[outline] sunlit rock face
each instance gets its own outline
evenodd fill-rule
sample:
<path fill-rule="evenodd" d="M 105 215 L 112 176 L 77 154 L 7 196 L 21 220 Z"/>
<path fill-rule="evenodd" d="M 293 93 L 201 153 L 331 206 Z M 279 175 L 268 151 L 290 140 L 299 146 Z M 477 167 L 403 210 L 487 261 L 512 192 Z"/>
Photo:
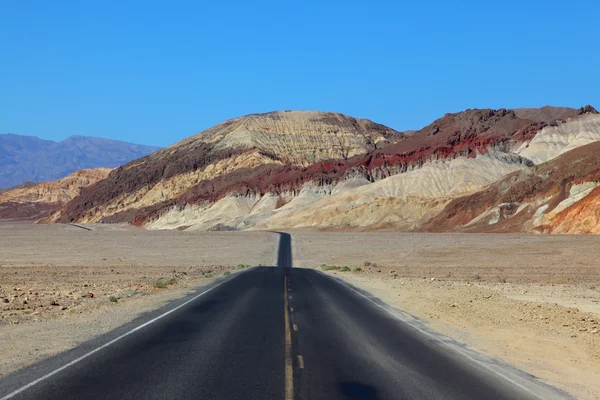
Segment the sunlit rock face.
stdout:
<path fill-rule="evenodd" d="M 421 130 L 403 133 L 373 122 L 333 113 L 302 111 L 284 111 L 244 116 L 227 121 L 164 149 L 116 169 L 104 180 L 88 188 L 53 215 L 49 221 L 72 222 L 124 221 L 154 229 L 225 230 L 306 228 L 315 229 L 486 230 L 570 232 L 592 225 L 595 219 L 586 217 L 572 226 L 565 221 L 567 211 L 589 195 L 595 194 L 593 160 L 585 161 L 588 174 L 565 183 L 555 182 L 560 175 L 565 182 L 570 179 L 567 172 L 556 175 L 551 164 L 554 160 L 569 169 L 562 157 L 586 157 L 600 137 L 599 117 L 593 108 L 577 109 L 545 107 L 540 109 L 496 110 L 472 110 L 446 115 Z M 569 192 L 565 198 L 541 211 L 530 209 L 528 202 L 553 197 L 555 190 Z M 515 178 L 523 188 L 534 175 L 543 180 L 554 175 L 553 183 L 547 187 L 536 183 L 530 190 L 508 188 Z M 510 223 L 503 221 L 526 212 L 532 217 Z M 510 198 L 511 190 L 526 193 L 518 200 Z"/>

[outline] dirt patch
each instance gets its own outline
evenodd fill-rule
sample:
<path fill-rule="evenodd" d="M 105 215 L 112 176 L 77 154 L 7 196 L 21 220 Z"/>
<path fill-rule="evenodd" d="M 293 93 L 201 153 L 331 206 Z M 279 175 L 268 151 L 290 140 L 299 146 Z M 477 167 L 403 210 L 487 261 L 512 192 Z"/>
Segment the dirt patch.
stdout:
<path fill-rule="evenodd" d="M 81 267 L 170 267 L 174 269 L 182 267 L 194 267 L 206 265 L 236 265 L 241 263 L 255 265 L 268 265 L 273 263 L 278 235 L 268 232 L 192 232 L 166 231 L 148 231 L 125 224 L 109 224 L 85 225 L 90 231 L 75 226 L 62 224 L 42 225 L 19 223 L 0 223 L 0 266 Z"/>
<path fill-rule="evenodd" d="M 597 261 L 600 254 L 600 236 L 506 234 L 412 233 L 380 232 L 293 232 L 294 266 L 314 267 L 323 264 L 362 266 L 366 261 L 394 268 L 400 276 L 417 278 L 432 277 L 449 280 L 466 281 L 550 284 L 554 282 L 591 284 L 600 282 L 600 267 Z"/>
<path fill-rule="evenodd" d="M 198 287 L 206 280 L 220 276 L 226 271 L 234 271 L 236 267 L 219 265 L 177 268 L 167 267 L 152 267 L 134 268 L 126 266 L 106 267 L 66 267 L 36 266 L 4 267 L 0 269 L 0 325 L 11 325 L 65 318 L 75 314 L 87 314 L 144 296 L 161 295 L 165 290 Z"/>

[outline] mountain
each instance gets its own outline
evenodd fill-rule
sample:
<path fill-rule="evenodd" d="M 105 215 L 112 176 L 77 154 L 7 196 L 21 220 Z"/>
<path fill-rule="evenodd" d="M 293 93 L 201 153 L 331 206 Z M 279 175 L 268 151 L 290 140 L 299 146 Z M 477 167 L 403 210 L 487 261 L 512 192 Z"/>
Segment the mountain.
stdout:
<path fill-rule="evenodd" d="M 7 188 L 0 188 L 0 193 L 6 192 L 15 189 L 19 189 L 28 188 L 37 185 L 38 183 L 30 181 L 27 181 L 19 185 Z"/>
<path fill-rule="evenodd" d="M 583 109 L 579 110 L 573 108 L 545 106 L 540 108 L 519 108 L 514 110 L 516 115 L 520 118 L 538 122 L 544 122 L 549 123 L 558 120 L 564 120 L 575 117 L 581 113 L 586 112 Z"/>
<path fill-rule="evenodd" d="M 245 193 L 277 186 L 302 185 L 302 173 L 314 176 L 315 180 L 322 175 L 319 165 L 328 165 L 332 159 L 336 163 L 344 163 L 358 155 L 363 155 L 406 137 L 402 133 L 368 120 L 352 118 L 341 114 L 304 111 L 282 111 L 262 114 L 254 114 L 226 121 L 216 126 L 162 150 L 118 168 L 108 178 L 91 189 L 85 191 L 55 218 L 61 221 L 70 220 L 91 221 L 127 221 L 135 219 L 141 223 L 152 214 L 159 213 L 171 206 L 190 203 L 205 204 L 216 201 L 232 193 Z"/>
<path fill-rule="evenodd" d="M 111 170 L 108 168 L 93 169 L 81 170 L 59 180 L 37 184 L 28 183 L 0 192 L 0 219 L 38 220 L 49 215 L 74 198 L 77 197 L 83 188 L 106 178 Z"/>
<path fill-rule="evenodd" d="M 406 230 L 415 230 L 442 211 L 452 199 L 477 191 L 513 172 L 535 166 L 579 146 L 600 140 L 600 117 L 596 114 L 582 114 L 565 121 L 553 121 L 549 124 L 520 119 L 513 110 L 468 110 L 457 114 L 448 114 L 406 140 L 380 150 L 389 156 L 381 163 L 388 172 L 396 162 L 396 171 L 392 170 L 385 179 L 367 179 L 363 185 L 352 190 L 334 190 L 332 194 L 300 209 L 280 212 L 258 223 L 256 227 L 272 229 L 283 229 L 287 227 L 329 229 L 377 229 L 386 228 Z M 397 167 L 405 165 L 405 160 L 415 158 L 411 167 L 398 173 Z M 452 230 L 447 224 L 443 230 Z M 371 166 L 373 172 L 379 171 Z"/>
<path fill-rule="evenodd" d="M 62 178 L 80 169 L 105 167 L 113 168 L 150 153 L 159 149 L 155 147 L 139 145 L 106 139 L 80 136 L 73 136 L 59 142 L 40 139 L 36 137 L 7 134 L 0 134 L 0 188 L 4 188 L 16 186 L 28 181 L 39 182 L 48 181 Z"/>
<path fill-rule="evenodd" d="M 512 232 L 565 233 L 600 233 L 600 140 L 570 150 L 551 160 L 536 166 L 511 173 L 499 181 L 476 193 L 452 200 L 441 213 L 421 227 L 422 231 Z"/>
<path fill-rule="evenodd" d="M 540 109 L 480 109 L 448 114 L 416 132 L 399 132 L 374 122 L 333 113 L 298 111 L 285 111 L 249 115 L 227 121 L 167 148 L 113 170 L 106 179 L 88 187 L 47 221 L 72 222 L 126 221 L 152 229 L 220 230 L 309 228 L 314 229 L 425 229 L 456 200 L 481 192 L 510 174 L 531 170 L 569 151 L 600 140 L 600 117 L 592 107 L 577 109 L 545 107 Z M 453 224 L 443 230 L 456 229 Z"/>

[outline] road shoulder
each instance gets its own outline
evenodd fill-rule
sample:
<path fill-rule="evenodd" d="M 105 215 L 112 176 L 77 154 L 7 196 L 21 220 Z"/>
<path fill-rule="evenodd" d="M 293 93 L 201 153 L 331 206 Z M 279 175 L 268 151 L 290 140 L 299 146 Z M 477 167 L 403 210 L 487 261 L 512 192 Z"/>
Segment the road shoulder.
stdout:
<path fill-rule="evenodd" d="M 483 284 L 477 285 L 465 282 L 440 281 L 433 279 L 400 278 L 378 268 L 381 272 L 366 273 L 344 272 L 324 272 L 360 290 L 368 297 L 371 292 L 376 298 L 372 300 L 401 311 L 401 316 L 432 332 L 439 332 L 484 353 L 538 377 L 543 381 L 581 399 L 597 399 L 600 392 L 600 362 L 597 352 L 599 335 L 593 333 L 597 316 L 559 305 L 513 299 Z"/>

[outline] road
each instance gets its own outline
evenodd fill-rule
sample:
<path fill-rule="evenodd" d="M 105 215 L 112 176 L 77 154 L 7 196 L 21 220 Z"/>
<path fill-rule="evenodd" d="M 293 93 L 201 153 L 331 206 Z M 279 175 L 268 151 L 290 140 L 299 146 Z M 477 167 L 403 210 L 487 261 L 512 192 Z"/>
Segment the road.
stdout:
<path fill-rule="evenodd" d="M 257 267 L 231 276 L 80 347 L 0 379 L 0 399 L 7 399 L 257 399 L 374 399 L 554 399 L 569 398 L 560 392 L 515 369 L 476 353 L 416 323 L 404 320 L 391 309 L 369 295 L 317 271 L 292 267 L 291 237 L 281 233 L 277 267 Z"/>

